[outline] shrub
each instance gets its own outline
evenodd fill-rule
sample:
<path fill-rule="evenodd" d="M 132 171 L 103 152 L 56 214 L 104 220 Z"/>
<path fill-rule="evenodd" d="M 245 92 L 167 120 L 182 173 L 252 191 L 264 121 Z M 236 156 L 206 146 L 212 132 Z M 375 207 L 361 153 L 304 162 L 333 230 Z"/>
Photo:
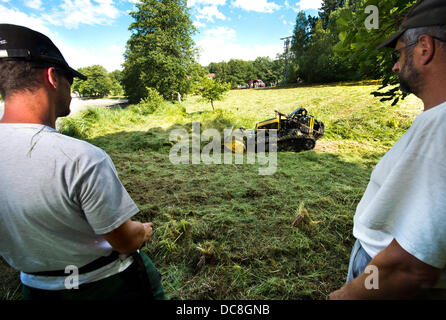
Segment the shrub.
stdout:
<path fill-rule="evenodd" d="M 147 90 L 147 97 L 142 99 L 141 100 L 139 104 L 131 106 L 130 108 L 133 112 L 138 113 L 144 115 L 153 114 L 156 110 L 160 108 L 164 101 L 163 97 L 160 95 L 156 89 L 148 87 Z"/>

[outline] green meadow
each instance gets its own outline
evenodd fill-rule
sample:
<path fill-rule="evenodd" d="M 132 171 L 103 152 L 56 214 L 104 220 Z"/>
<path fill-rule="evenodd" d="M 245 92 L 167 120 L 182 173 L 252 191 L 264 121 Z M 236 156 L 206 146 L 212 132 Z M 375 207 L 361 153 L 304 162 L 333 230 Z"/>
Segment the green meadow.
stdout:
<path fill-rule="evenodd" d="M 61 132 L 87 141 L 105 150 L 113 160 L 122 182 L 141 210 L 134 219 L 155 222 L 153 239 L 143 248 L 152 259 L 163 275 L 162 281 L 168 297 L 172 299 L 326 299 L 327 295 L 345 283 L 350 251 L 354 240 L 352 234 L 353 216 L 375 165 L 384 154 L 405 132 L 422 109 L 421 101 L 412 96 L 394 106 L 381 102 L 370 94 L 379 86 L 346 84 L 277 89 L 241 90 L 230 91 L 224 100 L 214 103 L 216 110 L 195 96 L 188 97 L 181 103 L 164 102 L 154 113 L 146 114 L 134 106 L 123 109 L 93 108 L 76 115 L 60 120 L 58 126 Z M 173 129 L 192 130 L 192 122 L 200 122 L 202 130 L 213 128 L 221 132 L 228 127 L 254 128 L 256 122 L 274 117 L 274 109 L 288 114 L 298 107 L 303 107 L 325 124 L 325 136 L 317 142 L 314 150 L 299 153 L 281 152 L 277 154 L 277 169 L 273 175 L 259 175 L 259 169 L 266 166 L 257 162 L 253 164 L 172 164 L 168 154 L 175 142 L 170 141 L 169 136 Z M 3 265 L 7 280 L 0 282 L 0 297 L 9 299 L 20 298 L 18 274 Z"/>

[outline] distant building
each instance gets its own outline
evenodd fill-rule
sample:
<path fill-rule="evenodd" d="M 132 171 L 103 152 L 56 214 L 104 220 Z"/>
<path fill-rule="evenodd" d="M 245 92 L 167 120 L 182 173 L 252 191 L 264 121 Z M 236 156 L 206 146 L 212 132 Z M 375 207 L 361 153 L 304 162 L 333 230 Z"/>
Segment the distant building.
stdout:
<path fill-rule="evenodd" d="M 208 75 L 208 79 L 213 79 L 215 77 L 215 73 L 209 73 Z"/>

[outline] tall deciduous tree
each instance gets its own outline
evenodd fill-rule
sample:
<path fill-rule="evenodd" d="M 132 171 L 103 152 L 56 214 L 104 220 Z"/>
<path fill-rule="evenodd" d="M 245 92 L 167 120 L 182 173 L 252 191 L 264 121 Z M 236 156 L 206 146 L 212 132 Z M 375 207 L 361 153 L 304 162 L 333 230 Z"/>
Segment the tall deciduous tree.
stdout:
<path fill-rule="evenodd" d="M 73 83 L 72 90 L 78 92 L 81 96 L 88 97 L 102 97 L 110 94 L 113 89 L 113 83 L 110 77 L 105 68 L 99 65 L 93 65 L 88 67 L 80 68 L 77 70 L 89 78 L 85 81 L 80 81 L 79 79 L 75 78 Z"/>
<path fill-rule="evenodd" d="M 135 20 L 128 29 L 133 33 L 127 43 L 122 81 L 126 94 L 131 102 L 138 102 L 147 95 L 147 87 L 155 88 L 161 95 L 167 98 L 177 93 L 183 94 L 188 93 L 191 88 L 191 84 L 188 77 L 195 58 L 194 42 L 192 36 L 196 30 L 190 17 L 186 0 L 142 0 L 136 3 L 136 11 L 129 13 Z"/>

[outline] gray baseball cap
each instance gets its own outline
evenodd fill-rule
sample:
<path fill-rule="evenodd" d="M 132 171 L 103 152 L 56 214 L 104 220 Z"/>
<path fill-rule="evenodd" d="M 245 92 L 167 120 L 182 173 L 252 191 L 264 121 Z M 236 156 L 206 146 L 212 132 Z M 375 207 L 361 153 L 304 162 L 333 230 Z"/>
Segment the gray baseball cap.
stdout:
<path fill-rule="evenodd" d="M 394 48 L 399 38 L 409 29 L 420 27 L 423 27 L 439 25 L 446 25 L 446 0 L 419 0 L 411 9 L 405 18 L 403 22 L 398 31 L 378 46 L 378 50 L 379 49 L 386 47 Z"/>

